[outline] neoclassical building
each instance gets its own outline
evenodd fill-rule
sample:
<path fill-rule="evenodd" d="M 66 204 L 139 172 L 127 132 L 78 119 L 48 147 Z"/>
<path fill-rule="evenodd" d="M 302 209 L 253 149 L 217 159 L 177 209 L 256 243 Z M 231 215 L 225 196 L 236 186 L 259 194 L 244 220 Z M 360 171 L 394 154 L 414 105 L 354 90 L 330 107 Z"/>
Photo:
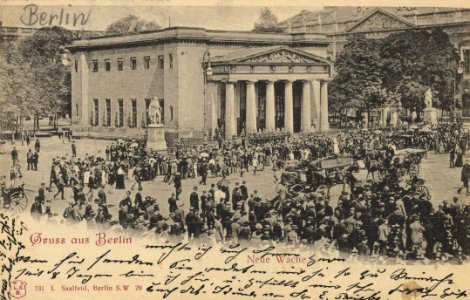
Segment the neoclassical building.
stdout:
<path fill-rule="evenodd" d="M 383 38 L 393 33 L 416 29 L 431 30 L 435 28 L 440 28 L 449 35 L 450 40 L 460 54 L 462 67 L 461 73 L 455 75 L 463 77 L 455 91 L 456 98 L 462 99 L 464 109 L 456 111 L 458 115 L 462 116 L 464 121 L 470 122 L 470 101 L 466 101 L 470 96 L 468 92 L 470 88 L 470 8 L 440 7 L 382 7 L 326 6 L 323 10 L 315 11 L 302 11 L 298 14 L 282 22 L 281 25 L 284 31 L 290 33 L 308 33 L 312 32 L 325 34 L 330 42 L 327 56 L 330 60 L 335 61 L 337 54 L 341 52 L 349 37 L 359 34 L 364 34 L 367 38 L 376 39 Z"/>
<path fill-rule="evenodd" d="M 265 34 L 246 32 L 208 30 L 200 28 L 188 28 L 174 27 L 151 32 L 125 36 L 101 37 L 76 41 L 68 47 L 72 55 L 72 122 L 75 133 L 83 136 L 144 137 L 148 120 L 148 106 L 153 97 L 158 97 L 162 108 L 163 123 L 167 132 L 174 132 L 183 137 L 214 136 L 218 131 L 228 139 L 243 133 L 250 133 L 261 130 L 272 131 L 282 129 L 292 133 L 297 132 L 328 131 L 328 81 L 331 75 L 331 64 L 327 57 L 328 41 L 326 35 L 317 33 Z"/>

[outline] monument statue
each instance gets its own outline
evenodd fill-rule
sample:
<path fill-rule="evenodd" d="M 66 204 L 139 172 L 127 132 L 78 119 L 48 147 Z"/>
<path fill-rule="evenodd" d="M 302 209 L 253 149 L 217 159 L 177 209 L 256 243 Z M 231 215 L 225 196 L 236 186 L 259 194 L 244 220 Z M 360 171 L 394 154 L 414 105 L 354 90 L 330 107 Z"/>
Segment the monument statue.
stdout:
<path fill-rule="evenodd" d="M 432 103 L 432 99 L 433 97 L 431 89 L 429 88 L 425 93 L 425 108 L 430 109 L 428 108 L 433 108 Z"/>
<path fill-rule="evenodd" d="M 437 112 L 435 108 L 433 108 L 432 101 L 433 96 L 430 88 L 425 92 L 425 101 L 424 118 L 424 122 L 429 124 L 433 126 L 437 125 Z"/>
<path fill-rule="evenodd" d="M 157 125 L 162 124 L 161 116 L 162 110 L 158 97 L 153 97 L 153 98 L 150 103 L 148 110 L 149 116 L 149 125 Z"/>
<path fill-rule="evenodd" d="M 166 141 L 165 136 L 165 130 L 162 124 L 162 109 L 158 97 L 153 97 L 148 107 L 149 125 L 147 128 L 147 148 L 156 151 L 166 151 L 167 149 Z"/>

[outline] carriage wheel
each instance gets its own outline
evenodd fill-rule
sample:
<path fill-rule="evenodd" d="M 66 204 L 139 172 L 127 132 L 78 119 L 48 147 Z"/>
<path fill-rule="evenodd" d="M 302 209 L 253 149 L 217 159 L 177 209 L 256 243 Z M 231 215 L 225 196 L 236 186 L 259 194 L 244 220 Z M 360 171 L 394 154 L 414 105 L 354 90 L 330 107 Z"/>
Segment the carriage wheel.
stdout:
<path fill-rule="evenodd" d="M 15 213 L 19 213 L 23 212 L 26 208 L 28 203 L 28 200 L 26 196 L 23 191 L 17 191 L 19 192 L 15 192 L 10 195 L 11 199 L 10 209 Z"/>
<path fill-rule="evenodd" d="M 425 194 L 428 200 L 431 198 L 430 195 L 429 191 L 427 187 L 423 185 L 419 185 L 417 188 L 417 191 L 420 193 Z"/>

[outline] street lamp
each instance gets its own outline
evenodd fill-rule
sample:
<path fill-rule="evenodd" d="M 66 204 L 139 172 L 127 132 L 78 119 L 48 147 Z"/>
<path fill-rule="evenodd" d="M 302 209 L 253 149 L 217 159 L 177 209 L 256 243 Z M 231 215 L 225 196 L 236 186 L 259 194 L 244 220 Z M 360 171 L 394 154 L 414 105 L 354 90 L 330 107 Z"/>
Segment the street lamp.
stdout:
<path fill-rule="evenodd" d="M 204 97 L 204 113 L 203 128 L 204 142 L 207 142 L 206 117 L 207 113 L 206 112 L 206 96 L 207 90 L 206 92 L 207 86 L 207 80 L 208 76 L 212 76 L 213 74 L 213 70 L 210 63 L 210 52 L 208 48 L 204 53 L 203 56 L 203 61 L 202 65 L 204 82 L 204 91 L 203 89 Z"/>

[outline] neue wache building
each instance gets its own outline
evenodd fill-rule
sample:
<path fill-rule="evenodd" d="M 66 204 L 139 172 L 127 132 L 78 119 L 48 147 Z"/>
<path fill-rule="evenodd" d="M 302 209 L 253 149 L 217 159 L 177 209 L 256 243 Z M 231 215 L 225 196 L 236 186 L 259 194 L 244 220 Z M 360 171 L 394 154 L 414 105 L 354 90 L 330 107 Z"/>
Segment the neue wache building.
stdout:
<path fill-rule="evenodd" d="M 169 28 L 158 31 L 125 36 L 101 37 L 76 41 L 68 47 L 72 54 L 72 118 L 74 133 L 83 136 L 114 137 L 144 137 L 149 119 L 147 108 L 152 98 L 158 97 L 161 106 L 165 131 L 176 133 L 181 137 L 202 137 L 205 131 L 210 138 L 220 131 L 228 139 L 243 133 L 249 134 L 259 130 L 270 131 L 281 129 L 291 133 L 300 132 L 325 132 L 329 129 L 328 116 L 328 83 L 331 73 L 327 52 L 329 42 L 326 35 L 315 33 L 261 33 L 207 30 L 200 28 Z"/>

